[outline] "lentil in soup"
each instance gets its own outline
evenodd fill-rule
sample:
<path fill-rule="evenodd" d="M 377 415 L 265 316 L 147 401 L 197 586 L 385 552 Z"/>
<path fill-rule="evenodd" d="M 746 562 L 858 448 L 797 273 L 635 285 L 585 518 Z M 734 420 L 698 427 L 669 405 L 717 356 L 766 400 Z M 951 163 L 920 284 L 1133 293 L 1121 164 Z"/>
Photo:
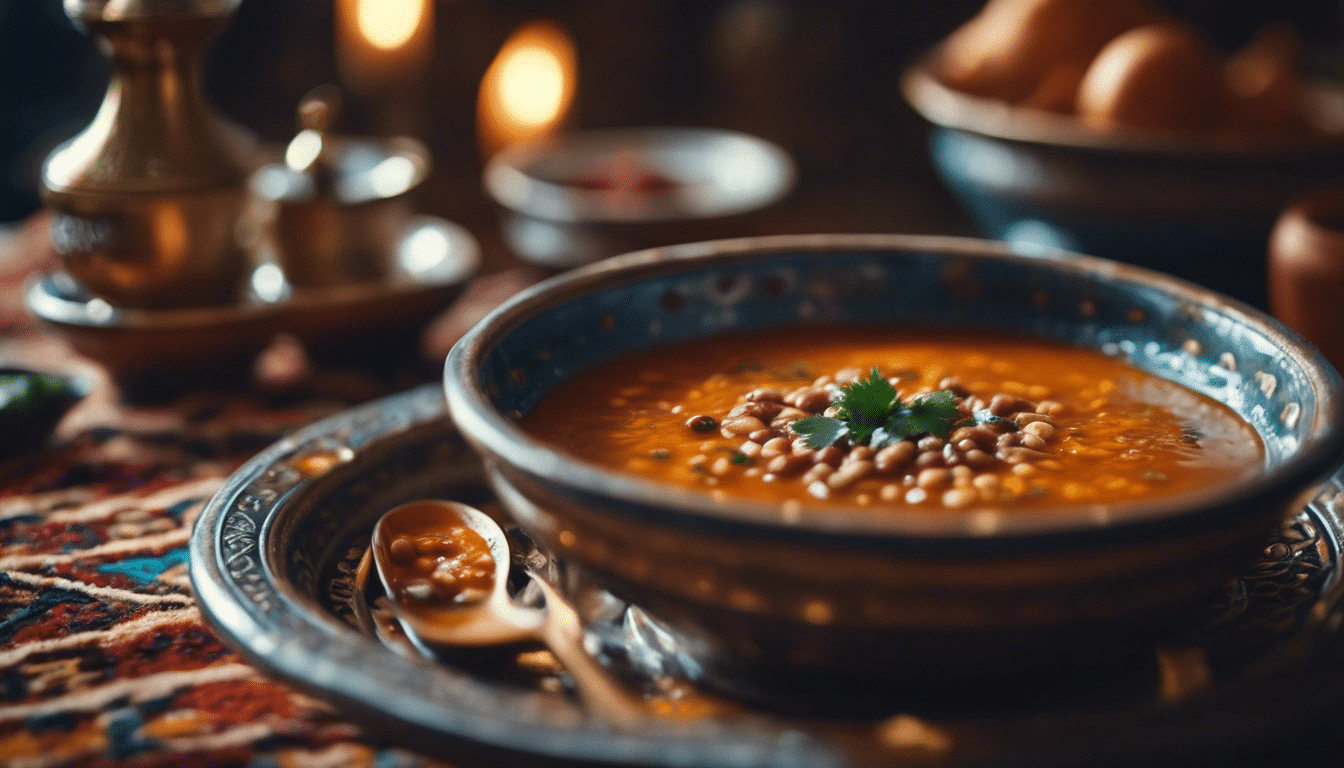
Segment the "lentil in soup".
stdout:
<path fill-rule="evenodd" d="M 1035 508 L 1076 504 L 1110 503 L 1175 494 L 1231 481 L 1263 468 L 1263 448 L 1256 433 L 1230 409 L 1189 389 L 1093 351 L 1003 335 L 847 329 L 792 329 L 690 342 L 622 358 L 575 377 L 545 398 L 522 422 L 530 433 L 594 464 L 708 492 L 714 495 L 808 505 Z"/>

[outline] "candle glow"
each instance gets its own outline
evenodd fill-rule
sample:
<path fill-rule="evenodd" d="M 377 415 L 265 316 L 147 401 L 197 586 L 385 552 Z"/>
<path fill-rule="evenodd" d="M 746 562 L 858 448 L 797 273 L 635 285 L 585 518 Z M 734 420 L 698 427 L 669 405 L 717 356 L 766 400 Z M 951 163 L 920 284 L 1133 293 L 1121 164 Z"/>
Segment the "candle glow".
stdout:
<path fill-rule="evenodd" d="M 564 121 L 570 110 L 577 87 L 577 63 L 573 42 L 565 31 L 553 23 L 541 21 L 527 24 L 518 30 L 505 42 L 482 80 L 478 98 L 478 132 L 483 152 L 488 155 L 510 144 L 540 138 L 554 132 Z"/>
<path fill-rule="evenodd" d="M 516 122 L 526 125 L 543 125 L 554 118 L 561 110 L 564 97 L 564 77 L 560 60 L 552 51 L 539 47 L 527 46 L 514 51 L 502 64 L 500 74 L 501 89 L 505 96 L 502 106 L 507 116 Z"/>
<path fill-rule="evenodd" d="M 383 50 L 394 50 L 402 47 L 410 40 L 426 15 L 428 0 L 357 0 L 356 23 L 360 35 L 376 48 Z"/>
<path fill-rule="evenodd" d="M 434 8 L 432 0 L 334 0 L 334 20 L 337 63 L 342 82 L 354 94 L 383 100 L 422 88 L 431 63 L 434 40 Z"/>

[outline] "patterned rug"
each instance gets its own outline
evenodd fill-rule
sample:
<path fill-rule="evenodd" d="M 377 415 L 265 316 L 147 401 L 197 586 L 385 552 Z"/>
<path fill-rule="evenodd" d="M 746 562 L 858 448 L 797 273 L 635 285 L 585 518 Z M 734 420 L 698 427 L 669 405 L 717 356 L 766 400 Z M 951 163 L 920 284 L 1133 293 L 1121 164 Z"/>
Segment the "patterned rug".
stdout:
<path fill-rule="evenodd" d="M 253 393 L 194 394 L 155 408 L 123 407 L 99 370 L 32 325 L 22 309 L 20 291 L 28 272 L 49 262 L 42 220 L 35 220 L 0 245 L 0 363 L 82 375 L 96 382 L 94 393 L 70 413 L 47 448 L 0 464 L 0 765 L 27 768 L 62 766 L 238 765 L 259 768 L 316 768 L 324 766 L 429 766 L 438 764 L 388 746 L 339 718 L 322 703 L 262 676 L 225 646 L 204 626 L 187 578 L 186 546 L 196 515 L 230 472 L 253 454 L 298 427 L 385 392 L 387 385 L 337 377 L 302 393 L 267 398 Z"/>

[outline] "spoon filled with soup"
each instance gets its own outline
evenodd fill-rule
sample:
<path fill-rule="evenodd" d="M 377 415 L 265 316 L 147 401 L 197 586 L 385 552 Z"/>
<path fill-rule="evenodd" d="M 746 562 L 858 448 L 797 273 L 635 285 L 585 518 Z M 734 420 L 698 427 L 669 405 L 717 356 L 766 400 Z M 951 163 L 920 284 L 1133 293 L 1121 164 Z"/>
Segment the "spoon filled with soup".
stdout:
<path fill-rule="evenodd" d="M 543 608 L 524 607 L 513 602 L 506 589 L 510 559 L 506 535 L 490 517 L 464 503 L 427 499 L 406 503 L 385 513 L 375 527 L 371 547 L 372 559 L 398 621 L 407 634 L 422 645 L 483 646 L 528 642 L 544 643 L 569 672 L 585 705 L 615 727 L 636 727 L 647 714 L 642 702 L 624 691 L 584 648 L 582 623 L 574 609 L 544 579 L 534 579 L 547 601 Z"/>

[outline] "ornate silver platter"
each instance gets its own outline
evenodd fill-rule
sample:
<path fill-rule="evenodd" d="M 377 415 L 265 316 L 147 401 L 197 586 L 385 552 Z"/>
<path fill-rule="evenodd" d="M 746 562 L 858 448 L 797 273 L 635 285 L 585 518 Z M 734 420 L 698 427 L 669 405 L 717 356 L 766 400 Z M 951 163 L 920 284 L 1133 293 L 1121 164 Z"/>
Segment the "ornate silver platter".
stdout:
<path fill-rule="evenodd" d="M 447 420 L 439 388 L 427 386 L 329 418 L 272 446 L 240 469 L 202 512 L 191 543 L 191 574 L 201 609 L 220 635 L 262 670 L 337 705 L 351 717 L 413 748 L 464 765 L 616 765 L 649 767 L 1054 765 L 1242 757 L 1252 753 L 1325 755 L 1340 745 L 1313 722 L 1344 699 L 1344 612 L 1340 574 L 1344 473 L 1339 474 L 1268 542 L 1263 556 L 1166 647 L 1082 668 L 1048 669 L 1026 678 L 963 682 L 928 690 L 856 690 L 851 700 L 807 698 L 740 704 L 696 692 L 697 670 L 678 653 L 680 641 L 640 610 L 594 590 L 518 535 L 514 555 L 560 582 L 584 612 L 599 656 L 633 687 L 666 704 L 694 708 L 702 716 L 667 718 L 635 731 L 616 731 L 579 708 L 562 673 L 530 662 L 528 652 L 457 654 L 432 660 L 411 653 L 356 618 L 352 572 L 379 514 L 401 501 L 436 495 L 490 507 L 492 498 L 475 459 Z"/>

